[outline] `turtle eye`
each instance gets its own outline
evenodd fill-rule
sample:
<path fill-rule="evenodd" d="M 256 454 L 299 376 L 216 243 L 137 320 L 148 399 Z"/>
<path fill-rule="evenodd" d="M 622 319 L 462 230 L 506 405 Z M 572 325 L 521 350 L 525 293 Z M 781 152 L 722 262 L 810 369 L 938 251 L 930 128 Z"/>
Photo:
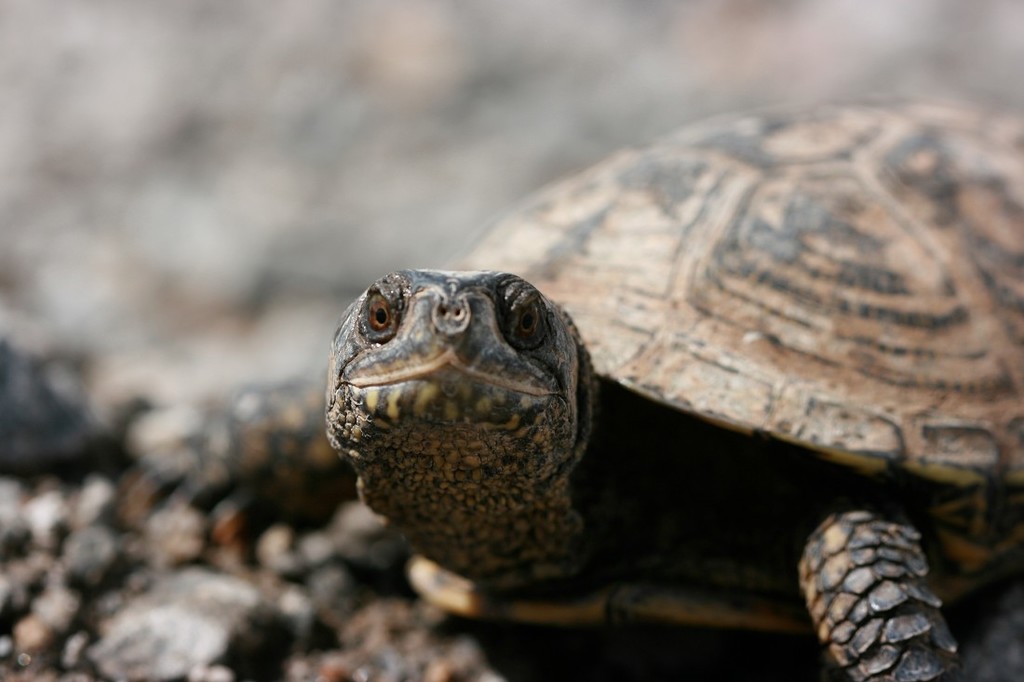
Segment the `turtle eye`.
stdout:
<path fill-rule="evenodd" d="M 514 303 L 510 317 L 512 323 L 509 336 L 513 345 L 524 349 L 536 347 L 542 341 L 544 333 L 544 314 L 540 300 L 534 296 L 524 301 Z"/>
<path fill-rule="evenodd" d="M 373 342 L 382 343 L 388 341 L 394 336 L 397 329 L 397 317 L 389 300 L 381 292 L 372 292 L 367 299 L 365 318 L 365 329 L 367 337 Z"/>
<path fill-rule="evenodd" d="M 535 300 L 530 306 L 520 311 L 516 327 L 516 335 L 523 339 L 529 339 L 537 332 L 539 324 L 539 311 Z"/>

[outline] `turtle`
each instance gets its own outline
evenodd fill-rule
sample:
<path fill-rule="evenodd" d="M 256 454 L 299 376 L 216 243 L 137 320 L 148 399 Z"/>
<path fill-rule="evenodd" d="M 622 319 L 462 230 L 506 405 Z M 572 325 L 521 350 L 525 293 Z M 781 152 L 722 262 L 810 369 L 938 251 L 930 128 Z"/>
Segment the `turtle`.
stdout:
<path fill-rule="evenodd" d="M 346 308 L 331 343 L 326 394 L 327 439 L 356 470 L 360 499 L 405 535 L 416 554 L 407 569 L 421 596 L 460 616 L 555 624 L 649 622 L 815 633 L 830 677 L 857 681 L 963 679 L 956 643 L 943 617 L 943 604 L 1024 570 L 1024 125 L 1011 115 L 948 103 L 873 101 L 754 111 L 691 125 L 646 147 L 629 149 L 540 192 L 488 227 L 451 270 L 402 270 L 383 276 Z"/>

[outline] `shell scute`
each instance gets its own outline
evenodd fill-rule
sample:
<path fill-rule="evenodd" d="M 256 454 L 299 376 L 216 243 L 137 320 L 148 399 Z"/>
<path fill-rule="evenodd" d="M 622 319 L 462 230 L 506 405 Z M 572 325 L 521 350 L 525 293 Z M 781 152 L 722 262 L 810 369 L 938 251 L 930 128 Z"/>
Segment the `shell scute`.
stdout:
<path fill-rule="evenodd" d="M 868 474 L 896 465 L 945 485 L 972 486 L 991 477 L 1024 487 L 1021 404 L 1024 381 L 1024 161 L 1020 154 L 1024 123 L 955 106 L 922 104 L 821 107 L 807 112 L 757 113 L 698 125 L 649 148 L 624 152 L 551 190 L 489 231 L 462 265 L 520 273 L 570 312 L 590 349 L 598 373 L 657 400 L 743 430 L 760 431 L 805 445 Z"/>

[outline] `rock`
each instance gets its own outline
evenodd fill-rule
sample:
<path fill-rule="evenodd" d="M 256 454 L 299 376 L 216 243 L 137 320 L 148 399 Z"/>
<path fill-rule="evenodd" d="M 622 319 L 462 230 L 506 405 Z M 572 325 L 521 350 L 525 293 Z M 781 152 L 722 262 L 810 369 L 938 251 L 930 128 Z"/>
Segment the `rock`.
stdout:
<path fill-rule="evenodd" d="M 15 625 L 13 631 L 15 646 L 19 652 L 35 653 L 43 651 L 52 645 L 54 640 L 54 631 L 42 618 L 35 614 L 29 614 L 18 621 Z"/>
<path fill-rule="evenodd" d="M 408 556 L 408 548 L 405 542 L 397 532 L 385 526 L 382 522 L 368 507 L 358 502 L 350 502 L 341 506 L 332 520 L 329 530 L 337 555 L 356 566 L 370 570 L 381 571 L 394 570 L 396 566 L 402 566 Z"/>
<path fill-rule="evenodd" d="M 300 562 L 293 549 L 295 538 L 295 533 L 291 526 L 279 523 L 271 526 L 262 533 L 256 545 L 256 556 L 260 564 L 277 574 L 286 576 L 298 574 L 300 568 Z"/>
<path fill-rule="evenodd" d="M 202 552 L 205 546 L 207 520 L 197 509 L 176 498 L 170 501 L 168 505 L 151 515 L 145 524 L 145 533 L 149 551 L 156 565 L 165 567 L 183 564 L 196 559 Z"/>
<path fill-rule="evenodd" d="M 301 644 L 308 644 L 313 631 L 316 618 L 316 609 L 311 599 L 305 591 L 293 585 L 289 585 L 282 591 L 277 600 L 277 607 L 294 640 Z"/>
<path fill-rule="evenodd" d="M 54 634 L 63 635 L 68 631 L 78 613 L 81 602 L 80 594 L 69 589 L 57 580 L 51 580 L 45 589 L 32 602 L 32 615 L 37 616 Z"/>
<path fill-rule="evenodd" d="M 83 528 L 72 532 L 67 538 L 63 546 L 63 559 L 71 583 L 92 587 L 100 584 L 116 560 L 118 551 L 118 538 L 112 530 L 105 526 L 96 525 Z"/>
<path fill-rule="evenodd" d="M 82 489 L 74 503 L 71 524 L 73 528 L 81 528 L 98 523 L 108 523 L 113 521 L 116 505 L 116 492 L 114 484 L 108 479 L 98 475 L 92 474 L 85 479 Z"/>
<path fill-rule="evenodd" d="M 476 678 L 479 682 L 501 682 L 504 678 L 491 671 L 485 670 L 481 673 L 481 668 L 485 667 L 486 657 L 478 644 L 472 639 L 468 637 L 458 637 L 448 647 L 443 658 L 437 658 L 428 662 L 423 673 L 423 682 L 456 682 L 460 680 Z"/>
<path fill-rule="evenodd" d="M 100 435 L 100 428 L 88 405 L 79 378 L 68 370 L 53 364 L 48 365 L 15 347 L 7 337 L 0 337 L 0 471 L 22 474 L 53 470 L 79 460 L 88 453 L 89 445 Z"/>
<path fill-rule="evenodd" d="M 25 495 L 24 485 L 19 480 L 8 477 L 0 477 L 0 521 L 6 524 L 18 516 L 22 501 Z"/>
<path fill-rule="evenodd" d="M 392 680 L 428 680 L 432 682 L 453 682 L 457 680 L 501 680 L 491 667 L 479 644 L 469 637 L 451 634 L 437 627 L 444 617 L 437 610 L 420 602 L 413 603 L 392 599 L 380 599 L 365 606 L 351 616 L 339 633 L 340 655 L 324 656 L 323 662 L 342 675 L 337 679 Z"/>
<path fill-rule="evenodd" d="M 317 568 L 335 559 L 336 555 L 336 548 L 330 535 L 325 532 L 315 531 L 303 535 L 299 540 L 297 549 L 304 565 L 311 569 Z"/>
<path fill-rule="evenodd" d="M 87 651 L 88 657 L 105 677 L 156 680 L 171 680 L 186 677 L 193 671 L 229 661 L 240 674 L 264 677 L 270 674 L 270 663 L 286 640 L 274 611 L 254 586 L 240 579 L 199 568 L 187 568 L 162 578 L 146 593 L 134 600 L 107 624 L 105 636 Z"/>
<path fill-rule="evenodd" d="M 83 630 L 75 633 L 66 640 L 61 656 L 61 664 L 66 669 L 78 668 L 81 664 L 84 652 L 89 640 L 89 633 Z"/>
<path fill-rule="evenodd" d="M 36 582 L 41 576 L 30 563 L 23 560 L 7 563 L 0 575 L 0 618 L 7 619 L 17 614 L 23 613 L 28 607 L 31 593 L 35 586 Z"/>
<path fill-rule="evenodd" d="M 68 509 L 64 494 L 59 490 L 54 489 L 43 492 L 30 499 L 23 507 L 23 515 L 31 533 L 34 544 L 42 549 L 53 550 L 59 545 L 60 537 L 67 526 Z"/>
<path fill-rule="evenodd" d="M 197 456 L 193 443 L 202 436 L 205 420 L 203 413 L 196 405 L 177 405 L 146 411 L 130 422 L 126 432 L 126 448 L 141 464 L 144 470 L 162 484 L 175 484 L 187 478 L 197 466 Z M 228 480 L 225 471 L 224 484 Z"/>
<path fill-rule="evenodd" d="M 327 564 L 314 571 L 307 580 L 307 589 L 312 601 L 316 606 L 320 619 L 326 624 L 336 630 L 341 628 L 352 612 L 356 597 L 357 583 L 349 570 L 343 564 Z"/>

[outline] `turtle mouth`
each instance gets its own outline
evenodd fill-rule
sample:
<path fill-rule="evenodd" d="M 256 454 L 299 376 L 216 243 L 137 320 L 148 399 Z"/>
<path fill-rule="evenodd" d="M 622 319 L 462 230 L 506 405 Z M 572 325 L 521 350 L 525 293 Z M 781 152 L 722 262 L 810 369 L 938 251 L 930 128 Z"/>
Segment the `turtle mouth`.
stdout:
<path fill-rule="evenodd" d="M 428 384 L 437 384 L 446 389 L 444 393 L 453 393 L 452 384 L 470 385 L 474 384 L 514 394 L 539 398 L 559 393 L 554 381 L 544 382 L 538 376 L 516 377 L 487 371 L 461 361 L 453 350 L 449 349 L 432 359 L 411 366 L 405 362 L 402 366 L 365 373 L 343 379 L 344 383 L 363 390 L 377 388 L 396 387 L 402 384 L 424 382 Z"/>
<path fill-rule="evenodd" d="M 560 394 L 554 387 L 544 384 L 539 378 L 502 376 L 444 358 L 439 358 L 429 363 L 359 376 L 345 380 L 360 408 L 378 424 L 384 422 L 394 427 L 402 424 L 471 425 L 486 429 L 501 428 L 514 429 L 533 422 L 560 400 Z"/>

